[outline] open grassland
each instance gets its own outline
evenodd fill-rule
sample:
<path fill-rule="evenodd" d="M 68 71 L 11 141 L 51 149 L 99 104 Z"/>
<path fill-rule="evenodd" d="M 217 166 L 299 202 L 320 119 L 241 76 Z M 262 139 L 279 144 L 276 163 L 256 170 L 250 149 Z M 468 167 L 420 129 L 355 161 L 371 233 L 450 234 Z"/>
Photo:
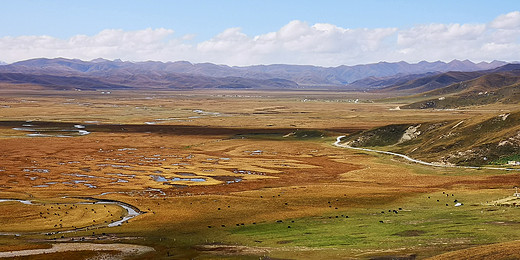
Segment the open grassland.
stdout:
<path fill-rule="evenodd" d="M 159 259 L 256 259 L 263 256 L 287 259 L 326 259 L 375 258 L 385 256 L 415 256 L 423 258 L 458 249 L 472 248 L 490 250 L 482 245 L 519 240 L 520 210 L 514 207 L 495 206 L 492 202 L 511 195 L 520 183 L 520 173 L 488 170 L 437 168 L 412 164 L 390 156 L 333 147 L 335 137 L 382 125 L 447 120 L 459 120 L 496 115 L 513 107 L 444 111 L 394 110 L 396 104 L 371 103 L 368 96 L 356 98 L 354 93 L 287 92 L 273 93 L 260 92 L 154 93 L 117 93 L 112 94 L 64 92 L 59 95 L 41 95 L 35 92 L 29 95 L 5 93 L 0 100 L 0 199 L 12 199 L 0 203 L 0 211 L 11 213 L 0 215 L 0 251 L 47 249 L 53 244 L 82 243 L 86 242 L 103 244 L 126 243 L 153 247 L 154 251 L 142 251 L 136 258 Z M 84 255 L 76 251 L 63 251 L 37 256 L 43 259 L 74 257 L 131 257 L 115 250 L 101 248 L 88 250 Z M 130 214 L 129 210 L 121 205 L 130 205 L 140 214 L 117 225 L 108 226 Z M 91 134 L 56 137 L 72 129 L 84 130 Z M 40 134 L 48 137 L 30 137 Z"/>
<path fill-rule="evenodd" d="M 241 128 L 317 128 L 324 129 L 354 127 L 370 128 L 395 123 L 413 123 L 427 121 L 438 121 L 448 119 L 461 119 L 484 114 L 495 114 L 498 110 L 491 108 L 485 108 L 473 110 L 440 111 L 422 110 L 394 110 L 401 104 L 374 103 L 373 100 L 380 97 L 372 94 L 341 92 L 321 92 L 313 91 L 291 92 L 235 92 L 225 91 L 167 92 L 137 93 L 116 91 L 109 95 L 93 92 L 61 92 L 41 94 L 37 92 L 21 95 L 16 93 L 2 92 L 0 114 L 3 121 L 9 120 L 59 121 L 80 123 L 85 121 L 107 124 L 183 125 Z M 501 108 L 502 110 L 511 109 L 510 106 Z"/>

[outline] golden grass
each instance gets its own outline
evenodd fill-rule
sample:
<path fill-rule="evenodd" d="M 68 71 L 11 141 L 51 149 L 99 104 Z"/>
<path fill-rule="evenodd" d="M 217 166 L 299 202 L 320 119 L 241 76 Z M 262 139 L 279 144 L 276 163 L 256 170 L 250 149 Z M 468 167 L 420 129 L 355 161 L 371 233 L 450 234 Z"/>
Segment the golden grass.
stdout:
<path fill-rule="evenodd" d="M 0 210 L 14 214 L 0 216 L 0 232 L 50 232 L 91 225 L 94 221 L 101 226 L 120 217 L 124 212 L 115 205 L 79 204 L 80 200 L 61 197 L 72 196 L 119 200 L 133 205 L 146 212 L 119 227 L 102 227 L 69 235 L 64 237 L 109 233 L 118 239 L 125 237 L 143 237 L 133 243 L 153 244 L 163 257 L 167 251 L 213 242 L 234 241 L 229 232 L 238 226 L 300 218 L 310 218 L 360 210 L 376 209 L 410 197 L 444 190 L 493 189 L 506 193 L 517 183 L 518 175 L 472 170 L 463 174 L 410 164 L 384 156 L 360 153 L 331 146 L 334 136 L 304 140 L 281 137 L 298 129 L 324 129 L 333 135 L 393 123 L 433 121 L 444 119 L 463 119 L 500 112 L 489 108 L 464 111 L 389 110 L 397 104 L 357 103 L 344 102 L 354 94 L 348 93 L 288 93 L 244 92 L 237 95 L 227 92 L 210 92 L 195 94 L 190 92 L 168 93 L 125 93 L 116 91 L 113 95 L 60 92 L 56 95 L 6 93 L 0 99 L 9 108 L 0 108 L 0 120 L 36 120 L 80 123 L 89 122 L 142 125 L 150 121 L 160 125 L 208 126 L 197 133 L 157 131 L 150 124 L 144 131 L 129 131 L 115 125 L 105 131 L 75 138 L 27 138 L 23 132 L 0 126 L 0 198 L 30 199 L 42 204 L 26 205 L 16 202 L 0 202 Z M 31 239 L 59 238 L 62 234 L 48 236 L 35 234 L 20 238 L 20 245 Z M 290 257 L 307 255 L 290 246 L 284 256 Z M 210 128 L 233 128 L 229 134 L 212 134 Z M 343 257 L 352 256 L 353 250 L 329 249 Z M 326 249 L 317 248 L 311 254 L 317 258 L 328 254 Z M 246 136 L 257 129 L 277 135 Z M 54 203 L 67 204 L 67 209 L 56 209 Z M 152 176 L 159 176 L 168 180 L 160 182 Z M 193 178 L 206 181 L 188 181 Z M 200 109 L 209 113 L 195 112 Z"/>
<path fill-rule="evenodd" d="M 488 245 L 473 247 L 467 249 L 459 250 L 442 254 L 429 258 L 429 260 L 454 259 L 467 260 L 494 259 L 498 260 L 513 259 L 520 259 L 520 241 L 512 241 L 510 242 L 500 243 Z"/>
<path fill-rule="evenodd" d="M 19 205 L 19 202 L 0 203 L 0 211 L 5 212 L 10 212 L 10 215 L 0 215 L 0 222 L 5 225 L 0 226 L 0 232 L 35 232 L 53 230 L 71 230 L 100 224 L 110 222 L 114 220 L 118 220 L 122 214 L 120 206 L 111 205 L 54 204 L 40 205 Z"/>

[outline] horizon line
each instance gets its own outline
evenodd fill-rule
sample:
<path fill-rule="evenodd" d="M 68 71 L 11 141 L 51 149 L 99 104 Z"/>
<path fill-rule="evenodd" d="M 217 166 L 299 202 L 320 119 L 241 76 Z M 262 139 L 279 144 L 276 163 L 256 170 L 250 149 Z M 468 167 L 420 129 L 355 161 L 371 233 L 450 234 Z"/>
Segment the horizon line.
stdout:
<path fill-rule="evenodd" d="M 389 61 L 383 60 L 378 62 L 366 63 L 362 63 L 351 65 L 343 64 L 335 66 L 324 66 L 309 64 L 274 63 L 268 64 L 239 65 L 232 65 L 210 62 L 192 62 L 188 60 L 163 61 L 155 60 L 145 60 L 141 61 L 125 60 L 118 58 L 112 60 L 101 57 L 89 60 L 85 60 L 77 58 L 57 57 L 52 58 L 46 57 L 40 57 L 36 58 L 32 58 L 8 63 L 0 60 L 0 66 L 11 65 L 18 63 L 37 60 L 63 60 L 87 62 L 114 62 L 138 64 L 139 63 L 147 63 L 149 62 L 166 64 L 171 63 L 188 63 L 192 65 L 205 64 L 211 64 L 219 66 L 226 66 L 231 68 L 235 67 L 239 68 L 259 66 L 274 66 L 278 65 L 297 66 L 309 66 L 327 68 L 335 68 L 344 66 L 349 67 L 380 64 L 394 64 L 403 63 L 411 65 L 423 63 L 440 63 L 449 64 L 455 62 L 470 62 L 476 65 L 479 64 L 490 64 L 496 62 L 503 62 L 509 64 L 518 64 L 520 61 L 507 61 L 495 59 L 491 61 L 482 61 L 476 62 L 469 59 L 459 60 L 461 59 L 453 59 L 449 61 L 438 60 L 434 61 L 423 60 L 416 62 L 411 62 L 403 60 L 397 61 Z"/>

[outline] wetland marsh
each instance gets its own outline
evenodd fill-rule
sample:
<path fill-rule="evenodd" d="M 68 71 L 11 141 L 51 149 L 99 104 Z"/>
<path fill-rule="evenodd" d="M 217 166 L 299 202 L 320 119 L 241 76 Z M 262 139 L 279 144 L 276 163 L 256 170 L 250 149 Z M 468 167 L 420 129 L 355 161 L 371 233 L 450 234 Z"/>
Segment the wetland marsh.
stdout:
<path fill-rule="evenodd" d="M 269 259 L 366 259 L 391 256 L 425 258 L 456 250 L 497 243 L 510 249 L 520 237 L 516 229 L 520 224 L 519 209 L 488 203 L 511 195 L 520 183 L 519 172 L 487 169 L 441 168 L 418 164 L 391 155 L 334 146 L 337 137 L 389 124 L 458 120 L 498 114 L 515 108 L 506 106 L 455 110 L 394 110 L 398 103 L 373 102 L 374 94 L 341 92 L 291 91 L 284 92 L 208 91 L 196 92 L 131 92 L 113 91 L 109 96 L 96 93 L 67 91 L 43 94 L 37 92 L 7 93 L 0 98 L 0 176 L 0 211 L 13 213 L 0 218 L 0 258 L 8 252 L 45 252 L 51 248 L 61 248 L 47 255 L 37 255 L 42 259 L 78 257 L 77 250 L 85 251 L 84 258 L 106 256 L 119 258 L 170 259 Z M 111 244 L 135 245 L 135 254 L 129 249 L 116 250 Z M 356 98 L 365 102 L 342 102 Z"/>

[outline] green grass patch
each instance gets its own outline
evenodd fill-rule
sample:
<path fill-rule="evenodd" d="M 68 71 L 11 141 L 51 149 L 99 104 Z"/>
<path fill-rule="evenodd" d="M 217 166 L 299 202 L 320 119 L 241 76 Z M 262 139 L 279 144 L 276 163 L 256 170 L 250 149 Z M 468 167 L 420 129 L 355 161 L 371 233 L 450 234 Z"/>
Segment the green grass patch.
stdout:
<path fill-rule="evenodd" d="M 236 138 L 258 139 L 263 140 L 276 140 L 280 141 L 291 140 L 313 140 L 330 136 L 332 134 L 325 131 L 315 130 L 297 130 L 287 133 L 257 133 L 241 134 L 234 136 Z"/>
<path fill-rule="evenodd" d="M 520 154 L 513 154 L 515 155 L 505 156 L 500 158 L 490 163 L 490 164 L 495 165 L 501 165 L 508 164 L 508 161 L 520 161 Z"/>
<path fill-rule="evenodd" d="M 395 202 L 389 205 L 365 209 L 353 209 L 343 212 L 328 215 L 286 220 L 282 222 L 264 223 L 236 228 L 232 231 L 232 237 L 235 242 L 240 240 L 242 244 L 254 246 L 283 247 L 292 246 L 296 247 L 327 248 L 342 248 L 352 250 L 362 250 L 412 248 L 418 252 L 427 251 L 433 247 L 443 248 L 447 245 L 458 246 L 468 246 L 478 244 L 487 244 L 520 239 L 520 233 L 516 231 L 520 226 L 520 209 L 516 208 L 489 206 L 482 205 L 486 202 L 505 196 L 494 191 L 486 191 L 482 193 L 467 192 L 461 193 L 439 192 L 432 194 L 426 194 L 404 201 Z M 455 207 L 455 200 L 464 204 L 463 206 Z"/>

